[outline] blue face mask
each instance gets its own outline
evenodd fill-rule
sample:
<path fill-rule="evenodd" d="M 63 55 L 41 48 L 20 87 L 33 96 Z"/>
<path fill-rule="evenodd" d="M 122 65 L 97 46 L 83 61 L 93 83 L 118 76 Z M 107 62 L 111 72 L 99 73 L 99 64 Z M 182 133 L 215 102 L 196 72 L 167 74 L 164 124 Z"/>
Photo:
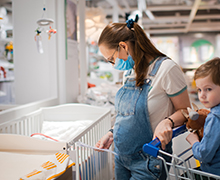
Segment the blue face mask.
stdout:
<path fill-rule="evenodd" d="M 117 57 L 115 61 L 114 68 L 118 70 L 127 70 L 132 69 L 134 65 L 134 61 L 130 55 L 129 55 L 126 61 L 122 60 L 124 59 L 120 59 Z"/>

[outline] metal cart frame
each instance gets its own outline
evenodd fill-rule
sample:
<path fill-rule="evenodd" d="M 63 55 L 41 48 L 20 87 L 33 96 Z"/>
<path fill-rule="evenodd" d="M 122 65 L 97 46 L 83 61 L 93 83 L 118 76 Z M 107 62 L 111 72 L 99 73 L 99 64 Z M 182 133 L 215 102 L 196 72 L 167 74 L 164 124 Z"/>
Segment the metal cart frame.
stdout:
<path fill-rule="evenodd" d="M 189 148 L 177 155 L 175 154 L 170 154 L 158 148 L 161 144 L 161 143 L 158 138 L 155 138 L 154 140 L 149 143 L 145 144 L 144 143 L 143 150 L 144 152 L 157 158 L 161 159 L 164 165 L 165 170 L 167 175 L 167 179 L 170 180 L 216 180 L 220 180 L 220 176 L 219 176 L 201 171 L 197 169 L 191 167 L 190 159 L 193 158 L 191 148 Z M 177 128 L 173 130 L 173 138 L 187 131 L 186 126 L 187 125 L 183 125 L 183 126 Z M 163 155 L 168 156 L 172 158 L 171 162 L 166 162 L 164 158 L 160 155 Z"/>

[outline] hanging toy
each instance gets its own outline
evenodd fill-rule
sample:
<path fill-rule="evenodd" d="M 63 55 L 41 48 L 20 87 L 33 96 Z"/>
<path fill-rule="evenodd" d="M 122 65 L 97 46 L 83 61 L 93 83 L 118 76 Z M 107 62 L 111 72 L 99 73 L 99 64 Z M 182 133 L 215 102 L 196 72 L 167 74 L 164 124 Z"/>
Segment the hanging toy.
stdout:
<path fill-rule="evenodd" d="M 34 31 L 38 34 L 35 35 L 35 39 L 37 46 L 37 48 L 38 52 L 42 54 L 43 52 L 42 42 L 41 39 L 42 41 L 41 35 L 41 31 L 39 27 Z"/>
<path fill-rule="evenodd" d="M 35 35 L 35 39 L 36 41 L 36 36 L 40 36 L 41 32 L 42 32 L 39 27 L 34 31 L 38 34 Z"/>
<path fill-rule="evenodd" d="M 56 32 L 56 30 L 51 28 L 51 25 L 49 28 L 51 29 L 47 31 L 48 35 L 48 40 L 50 40 L 51 36 L 51 34 L 55 34 Z"/>
<path fill-rule="evenodd" d="M 56 33 L 56 30 L 51 28 L 51 26 L 54 22 L 54 20 L 53 19 L 44 17 L 46 13 L 45 0 L 44 1 L 43 13 L 42 17 L 38 20 L 37 21 L 38 27 L 36 31 L 34 31 L 38 33 L 35 36 L 35 40 L 37 44 L 38 51 L 39 53 L 43 53 L 43 50 L 41 38 L 41 33 L 46 32 L 48 33 L 48 41 L 49 39 L 50 41 L 51 35 Z M 45 31 L 44 28 L 45 26 L 49 26 L 49 30 Z"/>
<path fill-rule="evenodd" d="M 50 18 L 45 18 L 44 16 L 46 13 L 45 0 L 44 2 L 43 13 L 42 18 L 40 18 L 37 22 L 38 25 L 41 26 L 48 26 L 54 23 L 54 20 Z"/>
<path fill-rule="evenodd" d="M 4 20 L 3 19 L 1 16 L 0 19 L 0 20 Z M 0 27 L 1 29 L 1 25 Z M 1 22 L 2 21 L 0 21 L 0 22 Z"/>

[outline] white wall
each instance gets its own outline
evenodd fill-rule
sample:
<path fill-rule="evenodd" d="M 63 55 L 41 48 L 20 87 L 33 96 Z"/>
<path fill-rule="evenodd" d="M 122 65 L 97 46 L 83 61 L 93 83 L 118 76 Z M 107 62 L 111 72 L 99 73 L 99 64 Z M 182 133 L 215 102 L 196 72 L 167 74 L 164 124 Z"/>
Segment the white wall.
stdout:
<path fill-rule="evenodd" d="M 78 43 L 76 42 L 77 41 L 69 40 L 67 44 L 68 44 L 68 57 L 66 61 L 66 68 L 65 72 L 66 80 L 66 101 L 67 103 L 72 102 L 77 102 L 77 96 L 78 96 L 80 92 L 79 91 L 79 66 L 78 55 L 79 57 L 78 50 Z"/>
<path fill-rule="evenodd" d="M 59 103 L 75 102 L 79 93 L 78 72 L 79 65 L 78 64 L 78 54 L 72 59 L 66 59 L 65 54 L 65 25 L 64 0 L 13 0 L 13 30 L 14 52 L 15 76 L 15 92 L 16 104 L 24 104 L 49 98 L 56 97 L 59 99 Z M 35 31 L 38 26 L 36 21 L 42 17 L 43 13 L 44 2 L 46 2 L 46 13 L 44 13 L 44 17 L 52 18 L 55 22 L 52 26 L 53 28 L 57 29 L 57 34 L 53 35 L 49 41 L 47 33 L 41 33 L 44 52 L 43 54 L 38 53 L 36 43 L 33 36 L 37 35 Z M 78 43 L 76 47 L 77 49 Z"/>
<path fill-rule="evenodd" d="M 38 26 L 36 21 L 42 17 L 43 13 L 43 0 L 13 0 L 13 30 L 14 52 L 15 78 L 15 96 L 17 104 L 23 104 L 40 100 L 45 99 L 49 97 L 57 96 L 57 73 L 56 69 L 57 61 L 56 37 L 51 36 L 51 40 L 48 40 L 48 36 L 47 33 L 42 33 L 42 40 L 44 52 L 43 54 L 38 53 L 36 43 L 34 37 L 36 34 L 35 30 L 36 30 Z M 46 12 L 47 16 L 55 20 L 53 27 L 56 27 L 55 10 L 55 0 L 47 0 L 46 3 L 47 8 Z"/>

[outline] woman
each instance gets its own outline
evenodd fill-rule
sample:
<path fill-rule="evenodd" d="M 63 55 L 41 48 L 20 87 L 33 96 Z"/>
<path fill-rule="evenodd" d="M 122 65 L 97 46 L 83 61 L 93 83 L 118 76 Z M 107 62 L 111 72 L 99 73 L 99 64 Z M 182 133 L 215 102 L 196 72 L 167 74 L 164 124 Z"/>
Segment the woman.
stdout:
<path fill-rule="evenodd" d="M 117 92 L 115 100 L 115 108 L 117 113 L 116 120 L 114 127 L 96 143 L 96 147 L 108 149 L 114 140 L 115 152 L 119 155 L 115 157 L 115 176 L 117 180 L 150 179 L 166 179 L 166 175 L 162 174 L 162 161 L 146 154 L 142 150 L 142 146 L 156 137 L 161 141 L 161 148 L 172 154 L 171 144 L 172 134 L 172 128 L 182 125 L 186 119 L 182 115 L 180 110 L 190 107 L 186 84 L 183 74 L 179 66 L 154 47 L 140 26 L 131 19 L 123 23 L 114 23 L 106 26 L 99 39 L 98 45 L 101 52 L 108 62 L 112 63 L 115 69 L 124 70 L 128 70 L 125 75 L 125 79 L 123 87 Z"/>

